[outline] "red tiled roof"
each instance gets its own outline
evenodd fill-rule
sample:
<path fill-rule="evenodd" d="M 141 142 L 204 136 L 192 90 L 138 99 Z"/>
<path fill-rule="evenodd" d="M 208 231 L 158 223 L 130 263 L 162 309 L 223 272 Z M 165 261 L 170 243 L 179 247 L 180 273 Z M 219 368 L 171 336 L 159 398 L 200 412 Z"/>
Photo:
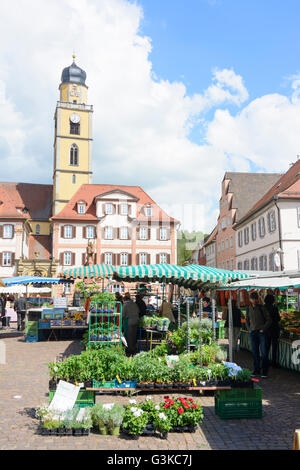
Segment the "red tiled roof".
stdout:
<path fill-rule="evenodd" d="M 0 182 L 0 218 L 13 218 L 39 220 L 48 220 L 52 212 L 52 200 L 53 186 L 51 185 L 31 184 L 23 183 Z M 22 212 L 25 207 L 29 211 L 26 213 Z"/>
<path fill-rule="evenodd" d="M 47 259 L 51 256 L 52 252 L 52 239 L 50 235 L 33 235 L 29 236 L 29 259 Z M 35 253 L 38 253 L 38 257 L 36 258 Z"/>
<path fill-rule="evenodd" d="M 298 160 L 288 171 L 279 178 L 276 182 L 256 203 L 236 225 L 238 225 L 267 204 L 276 196 L 279 198 L 291 198 L 300 197 L 300 160 Z"/>
<path fill-rule="evenodd" d="M 83 184 L 78 190 L 72 198 L 58 214 L 52 217 L 53 220 L 76 220 L 80 221 L 93 220 L 97 221 L 95 198 L 99 196 L 100 197 L 107 193 L 112 192 L 112 199 L 114 199 L 114 195 L 113 193 L 118 191 L 128 193 L 128 198 L 132 196 L 137 199 L 138 210 L 137 217 L 138 221 L 147 221 L 151 218 L 146 217 L 141 211 L 142 207 L 148 204 L 152 205 L 152 215 L 151 220 L 162 221 L 177 222 L 174 218 L 168 216 L 150 197 L 140 186 L 131 186 L 95 184 Z M 85 214 L 78 214 L 77 209 L 77 203 L 81 200 L 86 200 L 87 206 Z"/>

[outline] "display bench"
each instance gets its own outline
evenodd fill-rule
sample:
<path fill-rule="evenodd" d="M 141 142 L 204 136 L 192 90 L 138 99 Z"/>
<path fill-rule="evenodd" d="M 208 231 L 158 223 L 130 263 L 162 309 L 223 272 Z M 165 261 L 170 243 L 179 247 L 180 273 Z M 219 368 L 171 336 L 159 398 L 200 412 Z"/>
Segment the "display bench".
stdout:
<path fill-rule="evenodd" d="M 48 341 L 52 338 L 55 340 L 62 339 L 63 335 L 67 340 L 70 336 L 70 332 L 72 331 L 72 338 L 80 336 L 78 333 L 80 329 L 82 332 L 88 328 L 87 321 L 87 317 L 84 312 L 75 307 L 65 307 L 67 308 L 39 309 L 34 309 L 33 313 L 39 315 L 35 317 L 30 309 L 29 314 L 29 320 L 26 325 L 26 342 Z M 36 320 L 32 320 L 32 318 L 37 318 Z"/>
<path fill-rule="evenodd" d="M 278 363 L 281 367 L 298 372 L 300 372 L 300 342 L 296 345 L 297 341 L 292 341 L 284 338 L 280 338 L 278 345 L 277 357 Z M 240 348 L 245 349 L 251 352 L 250 332 L 242 330 L 240 333 Z M 272 361 L 272 351 L 270 350 L 269 356 L 269 360 Z M 297 351 L 297 347 L 298 345 L 298 354 Z"/>

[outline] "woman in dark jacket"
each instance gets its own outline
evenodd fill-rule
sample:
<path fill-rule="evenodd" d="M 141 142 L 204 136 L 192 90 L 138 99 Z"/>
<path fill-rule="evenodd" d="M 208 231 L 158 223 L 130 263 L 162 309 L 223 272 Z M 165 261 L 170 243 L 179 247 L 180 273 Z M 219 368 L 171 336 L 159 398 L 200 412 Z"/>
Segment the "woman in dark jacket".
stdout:
<path fill-rule="evenodd" d="M 280 329 L 279 324 L 281 318 L 277 307 L 278 306 L 274 305 L 275 299 L 272 294 L 268 294 L 264 300 L 265 306 L 269 313 L 272 319 L 272 323 L 270 327 L 266 332 L 266 337 L 267 357 L 269 354 L 270 349 L 272 345 L 272 367 L 279 367 L 277 364 L 277 356 L 278 342 L 280 333 Z"/>

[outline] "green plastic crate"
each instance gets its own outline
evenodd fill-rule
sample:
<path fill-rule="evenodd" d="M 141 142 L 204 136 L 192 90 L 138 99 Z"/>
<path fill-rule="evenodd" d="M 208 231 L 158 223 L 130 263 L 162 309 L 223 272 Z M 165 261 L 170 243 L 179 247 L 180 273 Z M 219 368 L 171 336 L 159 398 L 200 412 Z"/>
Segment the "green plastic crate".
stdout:
<path fill-rule="evenodd" d="M 219 324 L 218 333 L 218 339 L 225 339 L 225 321 L 220 320 L 218 323 Z"/>
<path fill-rule="evenodd" d="M 94 391 L 80 390 L 76 401 L 75 406 L 82 406 L 80 405 L 87 406 L 93 406 L 95 403 L 95 393 Z M 55 393 L 55 391 L 51 390 L 49 392 L 49 402 L 50 404 L 52 400 Z"/>
<path fill-rule="evenodd" d="M 116 388 L 115 385 L 115 381 L 109 381 L 103 382 L 101 381 L 93 380 L 93 388 Z"/>
<path fill-rule="evenodd" d="M 257 387 L 253 389 L 242 389 L 220 390 L 215 393 L 215 412 L 219 417 L 223 419 L 246 418 L 255 418 L 262 419 L 262 392 L 261 388 Z"/>

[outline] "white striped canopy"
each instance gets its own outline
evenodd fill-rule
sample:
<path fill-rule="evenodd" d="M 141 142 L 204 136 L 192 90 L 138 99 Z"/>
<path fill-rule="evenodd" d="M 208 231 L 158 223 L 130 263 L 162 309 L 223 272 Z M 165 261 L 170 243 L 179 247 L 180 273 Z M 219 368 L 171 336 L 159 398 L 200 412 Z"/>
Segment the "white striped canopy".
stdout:
<path fill-rule="evenodd" d="M 135 266 L 115 266 L 104 264 L 99 265 L 83 266 L 64 271 L 64 278 L 112 278 L 119 281 L 140 282 L 138 281 L 169 283 L 180 285 L 188 288 L 195 289 L 199 288 L 204 284 L 222 284 L 235 280 L 247 279 L 250 275 L 244 272 L 230 271 L 198 265 L 179 266 L 167 264 L 139 265 Z"/>
<path fill-rule="evenodd" d="M 198 265 L 179 266 L 167 264 L 155 264 L 153 265 L 144 265 L 120 267 L 115 267 L 114 278 L 117 280 L 130 281 L 163 282 L 181 285 L 192 289 L 196 289 L 200 287 L 204 284 L 223 284 L 230 281 L 244 279 L 251 277 L 245 272 L 230 271 Z"/>
<path fill-rule="evenodd" d="M 97 265 L 82 266 L 67 270 L 64 271 L 63 276 L 66 278 L 95 278 L 95 279 L 100 278 L 112 278 L 113 274 L 116 268 L 107 264 L 95 264 Z"/>

